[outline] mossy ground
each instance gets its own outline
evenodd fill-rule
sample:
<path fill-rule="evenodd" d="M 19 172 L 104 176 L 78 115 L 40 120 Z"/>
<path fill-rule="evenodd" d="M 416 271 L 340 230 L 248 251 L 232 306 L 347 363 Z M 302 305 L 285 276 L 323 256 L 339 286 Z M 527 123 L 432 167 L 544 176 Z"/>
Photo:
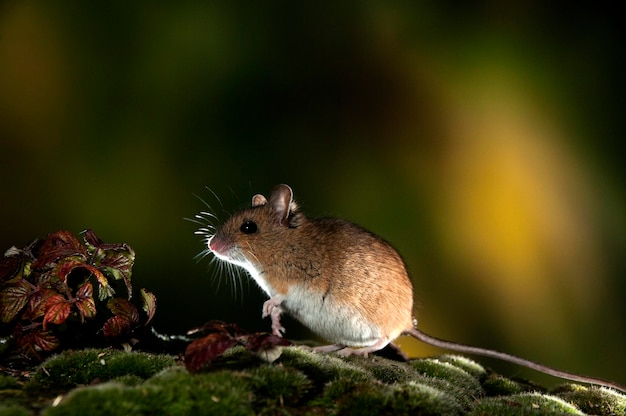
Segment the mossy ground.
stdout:
<path fill-rule="evenodd" d="M 233 348 L 205 371 L 195 375 L 187 372 L 182 364 L 172 356 L 105 350 L 85 350 L 62 353 L 46 361 L 23 380 L 0 373 L 0 415 L 137 415 L 150 414 L 183 415 L 223 414 L 234 415 L 269 414 L 342 414 L 503 415 L 539 415 L 568 414 L 621 415 L 626 411 L 626 396 L 607 389 L 564 384 L 549 392 L 539 390 L 533 385 L 510 380 L 490 372 L 472 360 L 456 356 L 420 359 L 402 363 L 378 357 L 354 357 L 342 358 L 328 354 L 318 354 L 288 346 L 274 363 L 269 364 L 242 348 Z"/>

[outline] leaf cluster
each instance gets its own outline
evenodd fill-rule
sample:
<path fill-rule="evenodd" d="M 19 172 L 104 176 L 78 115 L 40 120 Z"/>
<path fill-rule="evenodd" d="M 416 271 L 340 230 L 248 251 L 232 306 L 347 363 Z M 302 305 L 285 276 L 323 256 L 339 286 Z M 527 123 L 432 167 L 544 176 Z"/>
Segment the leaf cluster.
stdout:
<path fill-rule="evenodd" d="M 281 347 L 292 345 L 289 341 L 281 337 L 267 333 L 248 333 L 236 324 L 214 320 L 207 323 L 203 326 L 190 331 L 190 334 L 207 333 L 209 334 L 193 341 L 187 346 L 185 353 L 185 363 L 187 370 L 191 373 L 197 373 L 232 347 L 239 345 L 260 356 L 267 361 L 274 361 L 280 354 Z"/>
<path fill-rule="evenodd" d="M 19 352 L 30 358 L 40 360 L 47 354 L 60 348 L 83 346 L 88 339 L 101 338 L 111 342 L 127 342 L 135 329 L 150 322 L 154 315 L 156 307 L 156 297 L 144 289 L 140 289 L 140 311 L 133 301 L 131 278 L 135 255 L 133 249 L 127 244 L 106 244 L 89 228 L 82 233 L 82 242 L 69 231 L 59 231 L 49 234 L 45 240 L 37 240 L 21 250 L 11 246 L 0 260 L 0 336 L 11 339 Z"/>

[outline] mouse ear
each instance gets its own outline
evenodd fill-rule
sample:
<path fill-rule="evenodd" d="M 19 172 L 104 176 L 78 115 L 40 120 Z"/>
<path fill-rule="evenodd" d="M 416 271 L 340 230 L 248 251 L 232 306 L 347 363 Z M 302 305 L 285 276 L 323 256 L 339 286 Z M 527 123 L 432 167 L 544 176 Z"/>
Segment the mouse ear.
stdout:
<path fill-rule="evenodd" d="M 270 197 L 270 205 L 277 217 L 279 225 L 287 225 L 287 220 L 290 214 L 290 210 L 292 206 L 293 198 L 293 191 L 288 185 L 280 184 L 274 188 Z"/>
<path fill-rule="evenodd" d="M 262 195 L 261 194 L 257 194 L 253 196 L 252 201 L 252 207 L 255 207 L 265 205 L 267 202 L 266 198 Z"/>

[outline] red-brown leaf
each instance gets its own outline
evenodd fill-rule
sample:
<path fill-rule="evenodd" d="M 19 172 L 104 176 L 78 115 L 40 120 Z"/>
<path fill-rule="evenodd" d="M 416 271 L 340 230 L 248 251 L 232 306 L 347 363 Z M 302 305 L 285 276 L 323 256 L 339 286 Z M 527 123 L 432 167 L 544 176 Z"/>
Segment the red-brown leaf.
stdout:
<path fill-rule="evenodd" d="M 99 248 L 101 244 L 102 246 L 103 241 L 90 229 L 87 229 L 83 231 L 83 239 L 88 248 Z"/>
<path fill-rule="evenodd" d="M 7 323 L 13 320 L 24 307 L 27 303 L 31 288 L 25 280 L 21 279 L 15 284 L 4 288 L 0 293 L 0 321 Z"/>
<path fill-rule="evenodd" d="M 43 331 L 40 327 L 24 333 L 21 328 L 16 328 L 16 344 L 23 353 L 30 357 L 41 359 L 39 352 L 44 351 L 51 351 L 57 348 L 60 344 L 58 339 L 48 331 Z"/>
<path fill-rule="evenodd" d="M 1 257 L 0 260 L 0 282 L 4 283 L 4 282 L 9 280 L 18 274 L 21 264 L 21 257 L 18 253 L 14 255 Z"/>
<path fill-rule="evenodd" d="M 156 311 L 156 299 L 155 295 L 143 288 L 140 291 L 141 299 L 142 297 L 143 306 L 142 308 L 147 315 L 147 321 L 143 324 L 146 325 L 153 319 Z"/>
<path fill-rule="evenodd" d="M 33 269 L 41 269 L 53 266 L 57 260 L 64 257 L 77 256 L 86 257 L 86 247 L 68 231 L 58 231 L 48 235 L 47 239 L 42 244 L 38 251 L 36 260 L 33 264 Z"/>
<path fill-rule="evenodd" d="M 45 306 L 46 312 L 44 316 L 43 322 L 43 326 L 44 330 L 47 329 L 47 324 L 51 323 L 59 325 L 65 322 L 65 320 L 69 317 L 71 305 L 66 298 L 58 294 L 56 294 L 49 297 L 47 301 Z"/>
<path fill-rule="evenodd" d="M 76 293 L 76 297 L 79 298 L 93 298 L 93 288 L 92 284 L 88 281 L 79 287 Z"/>
<path fill-rule="evenodd" d="M 74 258 L 66 261 L 64 261 L 60 264 L 58 264 L 56 269 L 57 275 L 60 281 L 65 282 L 67 281 L 67 276 L 75 269 L 85 264 L 81 261 Z"/>
<path fill-rule="evenodd" d="M 91 282 L 86 282 L 77 290 L 75 303 L 79 312 L 82 322 L 86 319 L 90 319 L 96 316 L 96 308 L 95 303 L 93 297 L 93 288 Z"/>
<path fill-rule="evenodd" d="M 125 299 L 121 298 L 112 298 L 107 302 L 107 306 L 114 315 L 123 317 L 132 324 L 135 325 L 139 322 L 139 314 L 136 306 L 129 301 Z"/>
<path fill-rule="evenodd" d="M 292 343 L 284 338 L 272 334 L 266 333 L 255 333 L 257 334 L 252 334 L 246 337 L 246 342 L 245 344 L 247 349 L 253 352 L 261 352 L 272 349 L 279 346 L 288 346 L 292 344 Z"/>
<path fill-rule="evenodd" d="M 77 269 L 84 269 L 91 273 L 96 279 L 99 285 L 99 289 L 100 301 L 110 296 L 114 293 L 113 289 L 109 286 L 108 281 L 101 271 L 95 267 L 80 260 L 74 258 L 63 262 L 58 267 L 58 276 L 61 281 L 66 282 L 67 280 L 67 276 L 73 271 Z"/>
<path fill-rule="evenodd" d="M 90 253 L 93 253 L 93 264 L 101 271 L 106 273 L 115 280 L 123 279 L 127 289 L 128 299 L 132 298 L 132 287 L 130 279 L 135 258 L 135 253 L 131 247 L 125 243 L 111 244 L 104 243 L 90 228 L 83 232 L 83 238 L 87 246 Z M 101 300 L 105 299 L 101 297 Z"/>
<path fill-rule="evenodd" d="M 27 309 L 23 315 L 23 319 L 34 320 L 42 316 L 46 313 L 46 305 L 50 297 L 58 293 L 49 289 L 41 289 L 32 294 L 29 299 Z"/>
<path fill-rule="evenodd" d="M 100 256 L 97 264 L 100 270 L 102 270 L 117 280 L 123 279 L 126 287 L 129 300 L 132 296 L 132 288 L 131 281 L 132 269 L 135 258 L 135 253 L 130 246 L 123 244 L 119 244 L 115 245 L 107 245 L 112 246 L 116 248 L 110 248 L 102 251 L 103 254 Z"/>
<path fill-rule="evenodd" d="M 125 317 L 119 316 L 113 316 L 106 321 L 103 327 L 103 331 L 105 336 L 111 338 L 118 338 L 129 333 L 131 329 L 131 324 Z"/>
<path fill-rule="evenodd" d="M 214 333 L 203 338 L 191 342 L 186 349 L 185 354 L 185 365 L 188 371 L 192 373 L 198 372 L 203 367 L 224 353 L 224 352 L 238 343 L 236 339 L 224 333 Z"/>
<path fill-rule="evenodd" d="M 47 351 L 51 351 L 57 348 L 60 344 L 59 340 L 52 334 L 48 331 L 35 331 L 31 334 L 32 342 L 42 350 Z"/>

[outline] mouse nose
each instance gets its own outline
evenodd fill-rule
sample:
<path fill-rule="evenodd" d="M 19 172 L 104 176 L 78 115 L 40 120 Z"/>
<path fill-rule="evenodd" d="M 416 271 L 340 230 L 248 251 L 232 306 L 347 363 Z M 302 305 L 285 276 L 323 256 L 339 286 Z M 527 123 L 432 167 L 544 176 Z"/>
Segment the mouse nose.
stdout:
<path fill-rule="evenodd" d="M 225 242 L 224 242 L 215 236 L 214 236 L 212 237 L 211 237 L 208 243 L 208 245 L 209 249 L 213 252 L 219 253 L 221 254 L 224 249 L 226 245 Z"/>

